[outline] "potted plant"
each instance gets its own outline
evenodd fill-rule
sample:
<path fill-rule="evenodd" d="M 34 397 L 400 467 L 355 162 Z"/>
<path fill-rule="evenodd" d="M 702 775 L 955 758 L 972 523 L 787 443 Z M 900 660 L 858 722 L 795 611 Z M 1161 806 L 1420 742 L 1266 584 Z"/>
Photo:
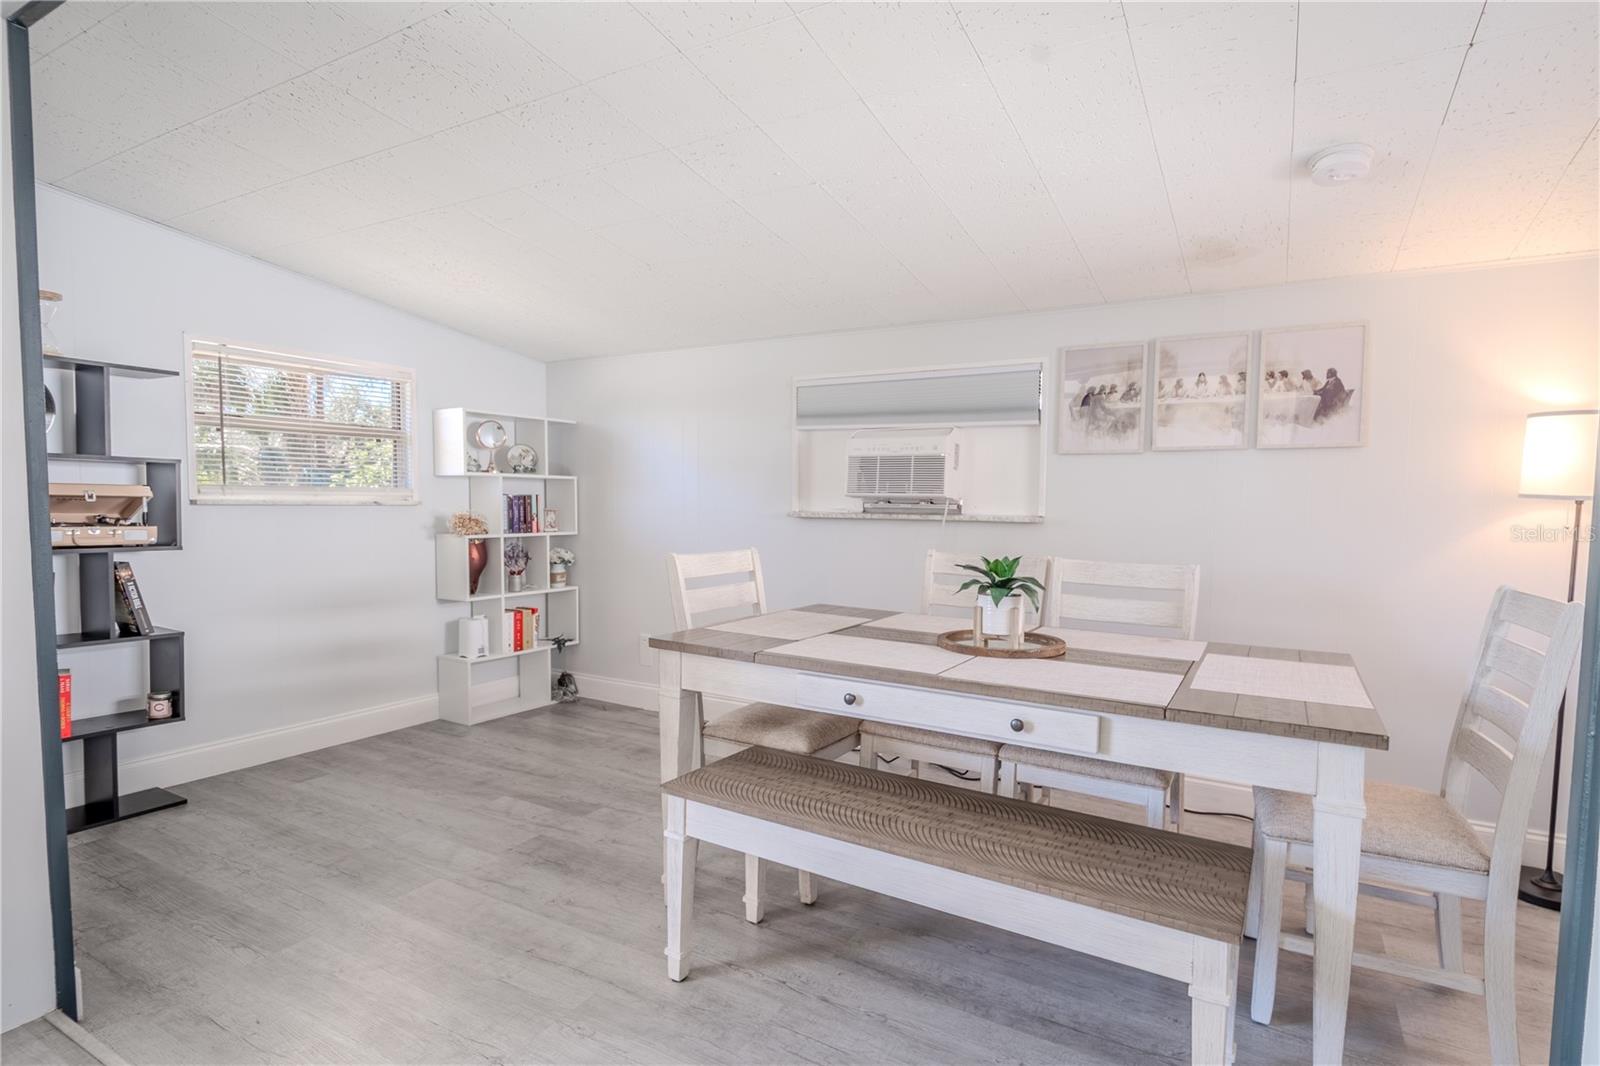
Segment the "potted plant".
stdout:
<path fill-rule="evenodd" d="M 503 552 L 504 562 L 507 572 L 507 591 L 512 592 L 522 591 L 525 571 L 530 558 L 527 550 L 520 540 L 513 540 L 508 543 Z"/>
<path fill-rule="evenodd" d="M 981 607 L 982 636 L 1012 636 L 1009 620 L 1014 609 L 1020 619 L 1022 597 L 1026 596 L 1037 612 L 1039 605 L 1038 592 L 1044 588 L 1041 582 L 1031 576 L 1018 576 L 1016 572 L 1022 557 L 980 558 L 983 565 L 959 564 L 960 568 L 975 573 L 979 577 L 965 581 L 956 591 L 977 588 L 977 604 Z"/>
<path fill-rule="evenodd" d="M 552 547 L 549 552 L 550 564 L 550 583 L 551 587 L 564 586 L 568 583 L 568 568 L 575 563 L 575 556 L 571 549 L 560 547 Z"/>

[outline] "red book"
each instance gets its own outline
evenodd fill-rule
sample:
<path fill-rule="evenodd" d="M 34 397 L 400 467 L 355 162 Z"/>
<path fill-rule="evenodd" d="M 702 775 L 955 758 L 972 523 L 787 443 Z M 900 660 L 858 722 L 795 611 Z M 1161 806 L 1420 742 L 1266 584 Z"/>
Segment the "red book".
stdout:
<path fill-rule="evenodd" d="M 512 644 L 514 652 L 525 650 L 523 616 L 522 611 L 514 611 L 513 616 L 513 640 Z"/>
<path fill-rule="evenodd" d="M 71 737 L 72 732 L 72 679 L 70 669 L 59 669 L 58 674 L 58 698 L 60 735 L 63 739 Z"/>

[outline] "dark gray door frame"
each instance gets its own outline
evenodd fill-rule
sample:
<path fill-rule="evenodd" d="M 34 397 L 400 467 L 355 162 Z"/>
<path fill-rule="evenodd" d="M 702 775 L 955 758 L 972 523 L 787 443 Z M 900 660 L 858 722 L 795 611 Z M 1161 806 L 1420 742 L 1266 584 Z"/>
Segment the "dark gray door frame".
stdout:
<path fill-rule="evenodd" d="M 1594 990 L 1588 988 L 1596 903 L 1597 849 L 1600 844 L 1600 540 L 1590 534 L 1585 596 L 1584 633 L 1574 728 L 1573 760 L 1570 778 L 1560 933 L 1550 1061 L 1558 1066 L 1581 1063 L 1586 1014 L 1593 1009 Z M 1600 499 L 1600 475 L 1596 478 L 1597 499 Z M 1600 443 L 1596 463 L 1600 466 Z M 1573 537 L 1583 535 L 1576 528 Z"/>
<path fill-rule="evenodd" d="M 26 4 L 9 16 L 5 24 L 8 67 L 16 269 L 17 275 L 25 454 L 45 819 L 47 874 L 51 901 L 57 1007 L 72 1018 L 79 1016 L 65 819 L 64 775 L 57 705 L 57 664 L 52 561 L 48 525 L 48 481 L 41 329 L 38 297 L 39 283 L 30 60 L 27 29 L 59 5 L 60 0 Z"/>

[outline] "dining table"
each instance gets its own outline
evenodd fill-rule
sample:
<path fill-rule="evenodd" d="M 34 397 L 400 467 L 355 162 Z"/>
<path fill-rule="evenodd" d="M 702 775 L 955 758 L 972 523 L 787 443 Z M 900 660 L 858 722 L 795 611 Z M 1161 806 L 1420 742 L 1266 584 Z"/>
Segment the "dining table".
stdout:
<path fill-rule="evenodd" d="M 706 697 L 742 703 L 762 702 L 1058 751 L 1249 786 L 1303 793 L 1312 797 L 1314 877 L 1310 905 L 1314 913 L 1312 1056 L 1315 1063 L 1338 1063 L 1343 1056 L 1360 860 L 1366 752 L 1389 747 L 1382 720 L 1349 654 L 1051 627 L 1037 630 L 1065 641 L 1065 655 L 1052 658 L 987 657 L 940 647 L 939 635 L 963 628 L 963 619 L 821 603 L 757 615 L 651 638 L 659 663 L 660 774 L 665 783 L 697 766 Z"/>

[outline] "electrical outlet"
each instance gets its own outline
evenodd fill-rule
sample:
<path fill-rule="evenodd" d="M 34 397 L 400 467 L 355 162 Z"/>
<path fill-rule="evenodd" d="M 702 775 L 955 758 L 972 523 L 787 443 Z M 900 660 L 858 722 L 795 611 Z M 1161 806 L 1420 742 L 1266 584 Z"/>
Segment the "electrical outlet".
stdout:
<path fill-rule="evenodd" d="M 656 665 L 655 650 L 649 646 L 650 633 L 640 633 L 638 652 L 640 665 L 648 667 Z"/>

